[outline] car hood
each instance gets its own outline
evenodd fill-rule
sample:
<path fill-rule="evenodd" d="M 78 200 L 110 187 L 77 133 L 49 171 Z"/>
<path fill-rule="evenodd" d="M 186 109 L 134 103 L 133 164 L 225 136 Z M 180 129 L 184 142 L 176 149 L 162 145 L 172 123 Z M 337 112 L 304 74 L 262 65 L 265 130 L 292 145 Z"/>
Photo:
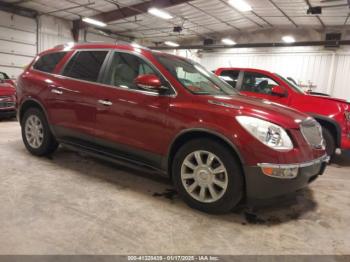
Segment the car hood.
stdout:
<path fill-rule="evenodd" d="M 303 113 L 288 107 L 266 100 L 260 100 L 244 96 L 239 95 L 235 96 L 214 96 L 208 99 L 208 101 L 210 104 L 227 108 L 234 110 L 236 115 L 242 115 L 256 117 L 267 121 L 272 122 L 285 128 L 299 128 L 302 121 L 309 117 L 309 116 Z"/>
<path fill-rule="evenodd" d="M 8 96 L 15 95 L 16 91 L 16 90 L 12 85 L 4 83 L 1 83 L 0 86 L 0 96 Z"/>
<path fill-rule="evenodd" d="M 324 96 L 314 95 L 310 95 L 308 96 L 312 96 L 313 99 L 317 99 L 321 102 L 325 100 L 329 101 L 338 102 L 350 105 L 350 101 L 348 100 L 336 98 Z"/>

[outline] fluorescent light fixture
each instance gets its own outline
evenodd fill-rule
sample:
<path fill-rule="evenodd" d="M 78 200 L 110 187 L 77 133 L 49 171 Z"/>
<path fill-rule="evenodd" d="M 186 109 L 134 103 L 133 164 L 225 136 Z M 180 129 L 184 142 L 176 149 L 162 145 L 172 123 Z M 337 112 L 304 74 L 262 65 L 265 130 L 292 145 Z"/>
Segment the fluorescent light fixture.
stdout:
<path fill-rule="evenodd" d="M 179 45 L 180 44 L 170 41 L 165 41 L 164 43 L 169 46 L 174 47 L 178 47 Z"/>
<path fill-rule="evenodd" d="M 245 12 L 252 11 L 252 7 L 246 2 L 243 0 L 229 0 L 229 2 L 228 3 L 236 9 L 242 12 Z"/>
<path fill-rule="evenodd" d="M 160 18 L 165 19 L 172 19 L 173 17 L 173 16 L 166 12 L 157 8 L 150 8 L 148 9 L 148 13 L 149 13 Z"/>
<path fill-rule="evenodd" d="M 295 41 L 294 37 L 292 36 L 283 36 L 282 39 L 285 43 L 294 43 Z"/>
<path fill-rule="evenodd" d="M 81 20 L 83 21 L 90 24 L 98 26 L 103 27 L 107 26 L 107 24 L 101 21 L 86 17 L 85 17 Z"/>
<path fill-rule="evenodd" d="M 223 44 L 224 43 L 226 45 L 234 45 L 237 43 L 231 39 L 227 38 L 225 38 L 221 40 Z"/>

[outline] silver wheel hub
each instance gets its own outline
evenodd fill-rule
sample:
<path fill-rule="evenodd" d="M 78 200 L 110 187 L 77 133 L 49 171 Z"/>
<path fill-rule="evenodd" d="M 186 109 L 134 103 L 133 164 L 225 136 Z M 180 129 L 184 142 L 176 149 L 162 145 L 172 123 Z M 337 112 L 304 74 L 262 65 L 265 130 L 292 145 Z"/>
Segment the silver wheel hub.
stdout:
<path fill-rule="evenodd" d="M 27 118 L 27 119 L 25 123 L 25 136 L 28 143 L 31 147 L 36 149 L 40 147 L 42 145 L 44 137 L 43 126 L 41 121 L 37 116 L 33 115 L 32 115 Z"/>
<path fill-rule="evenodd" d="M 191 153 L 185 158 L 181 167 L 181 177 L 182 183 L 188 194 L 195 199 L 204 203 L 209 203 L 217 201 L 223 196 L 227 189 L 228 183 L 228 177 L 226 168 L 218 156 L 210 152 L 200 150 Z"/>

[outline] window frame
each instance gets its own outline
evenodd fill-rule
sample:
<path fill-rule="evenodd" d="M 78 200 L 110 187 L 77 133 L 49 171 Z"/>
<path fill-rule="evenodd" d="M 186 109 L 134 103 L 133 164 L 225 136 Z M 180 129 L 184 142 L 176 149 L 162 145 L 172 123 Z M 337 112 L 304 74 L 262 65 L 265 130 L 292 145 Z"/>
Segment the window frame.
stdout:
<path fill-rule="evenodd" d="M 90 83 L 96 83 L 101 84 L 101 77 L 105 69 L 106 63 L 108 62 L 110 54 L 113 51 L 109 49 L 104 49 L 100 48 L 102 49 L 78 49 L 74 50 L 74 51 L 67 60 L 58 73 L 60 76 L 65 78 L 72 79 L 78 81 Z M 83 52 L 81 51 L 89 52 L 94 51 L 107 52 L 106 56 L 102 64 L 96 81 L 93 81 L 76 78 L 64 75 L 63 73 L 65 69 L 78 52 Z"/>
<path fill-rule="evenodd" d="M 259 92 L 252 92 L 250 91 L 242 90 L 243 86 L 243 82 L 246 74 L 258 74 L 264 77 L 268 78 L 272 80 L 276 83 L 281 87 L 285 89 L 287 91 L 284 85 L 283 85 L 275 78 L 269 75 L 264 74 L 264 73 L 252 71 L 244 70 L 245 71 L 240 71 L 242 72 L 242 76 L 239 89 L 240 92 L 248 92 L 256 94 L 269 96 L 276 97 L 275 95 L 271 94 L 266 94 Z"/>
<path fill-rule="evenodd" d="M 108 57 L 104 68 L 103 69 L 103 74 L 101 75 L 100 84 L 108 87 L 131 92 L 135 92 L 142 93 L 147 95 L 160 96 L 165 96 L 176 97 L 177 95 L 176 89 L 173 86 L 165 76 L 161 73 L 159 69 L 150 62 L 148 58 L 147 58 L 141 54 L 136 52 L 126 50 L 112 49 L 114 50 L 110 50 L 109 57 Z M 148 65 L 153 70 L 159 74 L 164 82 L 166 83 L 169 88 L 169 92 L 162 94 L 159 93 L 155 91 L 142 90 L 132 89 L 123 88 L 113 85 L 111 85 L 105 82 L 106 80 L 107 75 L 111 66 L 113 58 L 115 53 L 120 53 L 132 55 L 140 59 Z"/>

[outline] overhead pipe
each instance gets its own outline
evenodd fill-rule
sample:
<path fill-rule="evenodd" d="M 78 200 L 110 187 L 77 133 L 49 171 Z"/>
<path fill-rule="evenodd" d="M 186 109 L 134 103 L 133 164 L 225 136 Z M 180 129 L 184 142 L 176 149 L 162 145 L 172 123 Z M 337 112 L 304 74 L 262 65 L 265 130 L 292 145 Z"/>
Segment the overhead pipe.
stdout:
<path fill-rule="evenodd" d="M 284 47 L 307 46 L 324 46 L 327 44 L 334 43 L 334 41 L 303 41 L 305 42 L 285 43 L 249 43 L 245 44 L 227 45 L 180 45 L 179 47 L 159 46 L 152 46 L 148 47 L 149 49 L 158 50 L 174 50 L 174 49 L 178 50 L 189 49 L 189 50 L 194 49 L 201 49 L 205 50 L 218 49 L 243 48 L 247 48 L 276 47 Z M 337 44 L 342 45 L 350 45 L 350 40 L 343 40 L 339 41 L 336 41 Z"/>

